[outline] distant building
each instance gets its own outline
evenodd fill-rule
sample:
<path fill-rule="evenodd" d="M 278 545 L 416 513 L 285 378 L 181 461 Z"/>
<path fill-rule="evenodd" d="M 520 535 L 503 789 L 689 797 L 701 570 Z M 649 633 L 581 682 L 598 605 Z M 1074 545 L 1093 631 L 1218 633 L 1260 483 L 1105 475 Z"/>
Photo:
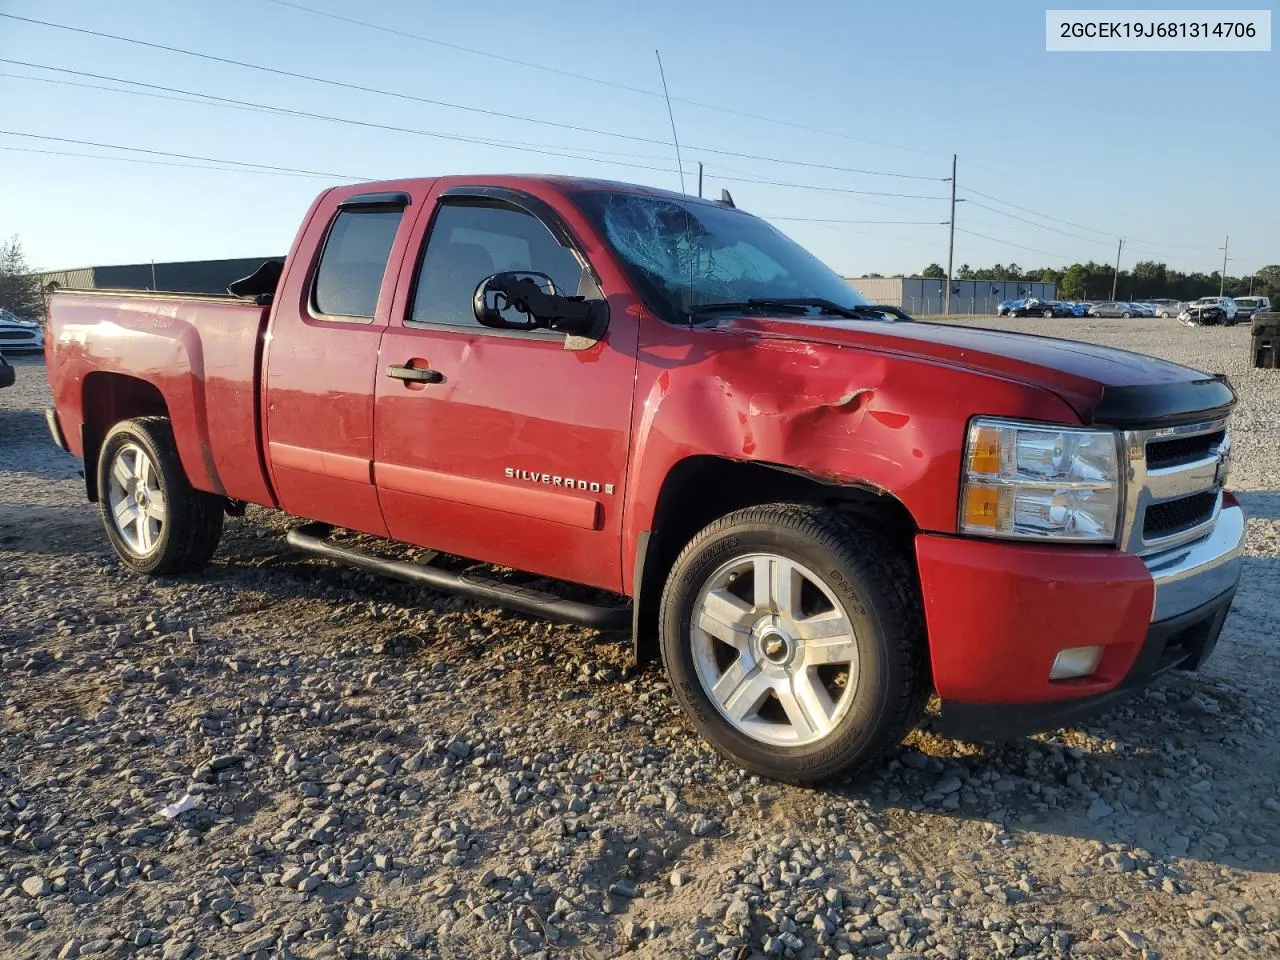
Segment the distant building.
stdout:
<path fill-rule="evenodd" d="M 896 306 L 913 315 L 943 313 L 947 281 L 914 277 L 862 277 L 845 279 L 871 302 Z M 1056 285 L 1051 283 L 1016 281 L 952 280 L 950 314 L 994 314 L 1000 301 L 1032 297 L 1047 300 L 1057 299 Z"/>
<path fill-rule="evenodd" d="M 267 257 L 99 266 L 41 273 L 41 281 L 44 288 L 89 289 L 149 290 L 203 294 L 226 294 L 227 284 L 251 274 L 266 260 L 285 258 Z"/>

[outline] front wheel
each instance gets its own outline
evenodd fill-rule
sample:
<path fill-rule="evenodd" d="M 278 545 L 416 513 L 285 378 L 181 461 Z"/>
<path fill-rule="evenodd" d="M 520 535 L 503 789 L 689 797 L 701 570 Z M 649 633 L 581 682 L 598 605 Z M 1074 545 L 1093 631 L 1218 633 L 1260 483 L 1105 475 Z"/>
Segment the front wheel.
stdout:
<path fill-rule="evenodd" d="M 1053 318 L 1054 315 L 1052 309 L 1047 309 L 1042 311 L 1042 317 L 1046 319 Z"/>
<path fill-rule="evenodd" d="M 664 590 L 660 620 L 662 657 L 679 702 L 701 734 L 720 752 L 752 773 L 792 783 L 814 783 L 867 766 L 893 747 L 918 720 L 928 691 L 924 630 L 915 575 L 891 544 L 869 527 L 847 522 L 830 510 L 794 504 L 772 504 L 745 509 L 721 518 L 696 535 L 676 560 Z"/>
<path fill-rule="evenodd" d="M 105 437 L 98 460 L 99 505 L 107 535 L 124 565 L 137 572 L 156 575 L 186 572 L 204 565 L 216 550 L 222 530 L 223 502 L 219 497 L 192 488 L 183 469 L 169 421 L 161 417 L 145 417 L 118 423 Z"/>

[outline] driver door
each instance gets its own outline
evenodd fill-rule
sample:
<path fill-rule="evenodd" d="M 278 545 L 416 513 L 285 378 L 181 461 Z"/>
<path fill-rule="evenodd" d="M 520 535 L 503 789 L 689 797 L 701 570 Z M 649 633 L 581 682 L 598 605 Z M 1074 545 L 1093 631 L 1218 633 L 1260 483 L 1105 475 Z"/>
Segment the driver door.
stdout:
<path fill-rule="evenodd" d="M 551 276 L 561 293 L 600 292 L 580 253 L 563 243 L 569 234 L 560 222 L 554 232 L 541 218 L 552 215 L 544 203 L 524 203 L 515 191 L 502 191 L 504 199 L 456 187 L 435 196 L 432 215 L 421 219 L 410 248 L 419 250 L 412 284 L 402 283 L 380 348 L 381 368 L 376 379 L 374 474 L 380 504 L 391 537 L 453 554 L 615 590 L 621 590 L 621 519 L 636 365 L 637 321 L 634 311 L 615 310 L 603 338 L 584 347 L 551 330 L 513 331 L 480 327 L 473 312 L 474 289 L 491 273 L 508 270 L 537 271 Z M 432 371 L 424 379 L 408 379 L 394 368 Z"/>

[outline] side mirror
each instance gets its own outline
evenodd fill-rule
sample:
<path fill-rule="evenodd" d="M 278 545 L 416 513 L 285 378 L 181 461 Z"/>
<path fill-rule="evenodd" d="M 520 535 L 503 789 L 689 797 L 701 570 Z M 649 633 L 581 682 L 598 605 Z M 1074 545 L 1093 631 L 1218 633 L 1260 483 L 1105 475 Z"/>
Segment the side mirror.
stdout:
<path fill-rule="evenodd" d="M 550 329 L 578 336 L 590 336 L 603 326 L 605 302 L 561 295 L 550 277 L 538 272 L 503 272 L 488 277 L 477 286 L 473 299 L 473 311 L 480 325 L 498 329 L 519 330 Z"/>

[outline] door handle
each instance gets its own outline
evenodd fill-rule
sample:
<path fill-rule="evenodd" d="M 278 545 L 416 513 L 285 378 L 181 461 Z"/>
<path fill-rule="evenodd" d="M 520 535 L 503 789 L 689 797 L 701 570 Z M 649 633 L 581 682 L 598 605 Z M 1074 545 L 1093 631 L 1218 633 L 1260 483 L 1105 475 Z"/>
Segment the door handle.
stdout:
<path fill-rule="evenodd" d="M 428 384 L 436 384 L 444 382 L 445 378 L 441 372 L 427 368 L 421 368 L 399 365 L 392 365 L 387 368 L 386 375 L 391 378 L 398 379 L 403 381 Z"/>

